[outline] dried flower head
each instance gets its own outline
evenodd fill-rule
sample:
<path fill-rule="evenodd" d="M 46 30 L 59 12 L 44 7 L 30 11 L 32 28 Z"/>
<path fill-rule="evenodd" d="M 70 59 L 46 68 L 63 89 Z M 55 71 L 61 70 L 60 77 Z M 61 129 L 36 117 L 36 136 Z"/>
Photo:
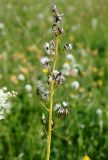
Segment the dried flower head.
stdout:
<path fill-rule="evenodd" d="M 42 57 L 40 61 L 41 61 L 42 64 L 44 64 L 45 68 L 49 69 L 50 67 L 49 62 L 51 61 L 50 58 L 46 57 Z"/>
<path fill-rule="evenodd" d="M 53 73 L 53 79 L 55 82 L 55 84 L 63 84 L 65 80 L 65 78 L 61 71 L 55 70 Z"/>
<path fill-rule="evenodd" d="M 48 42 L 44 44 L 45 51 L 46 51 L 48 55 L 54 55 L 55 53 L 55 42 L 53 40 L 51 41 L 48 43 Z"/>
<path fill-rule="evenodd" d="M 36 94 L 40 99 L 44 101 L 48 101 L 49 99 L 49 92 L 44 86 L 41 81 L 37 81 L 36 84 Z"/>
<path fill-rule="evenodd" d="M 70 43 L 68 43 L 64 45 L 64 49 L 67 51 L 71 50 L 72 48 L 72 44 Z"/>
<path fill-rule="evenodd" d="M 53 13 L 55 23 L 57 23 L 62 20 L 62 18 L 64 14 L 59 14 L 59 13 L 55 4 L 52 4 L 50 7 L 50 8 Z"/>
<path fill-rule="evenodd" d="M 55 104 L 54 109 L 54 111 L 58 112 L 57 113 L 58 118 L 60 118 L 67 115 L 69 113 L 67 108 L 68 106 L 68 102 L 64 101 L 63 100 L 62 105 L 59 103 Z"/>
<path fill-rule="evenodd" d="M 63 33 L 64 31 L 63 27 L 60 28 L 56 23 L 54 25 L 53 23 L 52 30 L 55 35 L 56 36 L 57 36 Z"/>

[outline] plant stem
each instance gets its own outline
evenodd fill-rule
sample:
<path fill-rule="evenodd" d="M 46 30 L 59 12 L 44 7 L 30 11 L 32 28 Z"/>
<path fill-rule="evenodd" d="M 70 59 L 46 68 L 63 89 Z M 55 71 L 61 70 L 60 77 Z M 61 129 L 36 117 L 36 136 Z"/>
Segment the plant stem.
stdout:
<path fill-rule="evenodd" d="M 48 130 L 47 143 L 47 149 L 46 160 L 50 160 L 50 155 L 51 141 L 51 134 L 52 130 L 51 132 L 52 128 L 51 123 L 52 119 L 53 107 L 53 100 L 54 96 L 53 98 L 54 94 L 54 81 L 53 79 L 51 83 L 50 94 L 50 101 L 49 116 Z M 54 69 L 55 71 L 57 61 L 58 51 L 58 38 L 56 35 L 55 40 L 55 49 L 54 60 L 53 64 L 52 73 L 53 74 Z"/>

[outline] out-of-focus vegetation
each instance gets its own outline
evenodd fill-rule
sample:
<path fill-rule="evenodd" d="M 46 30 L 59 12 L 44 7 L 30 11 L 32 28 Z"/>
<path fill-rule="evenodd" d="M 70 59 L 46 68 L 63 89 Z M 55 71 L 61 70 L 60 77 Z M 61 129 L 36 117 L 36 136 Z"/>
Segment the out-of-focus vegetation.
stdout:
<path fill-rule="evenodd" d="M 64 14 L 64 19 L 63 23 L 65 32 L 60 41 L 62 47 L 66 41 L 73 43 L 73 49 L 72 51 L 77 60 L 82 65 L 81 72 L 77 78 L 80 83 L 80 88 L 76 91 L 71 88 L 71 83 L 75 78 L 70 77 L 63 87 L 58 88 L 57 95 L 55 98 L 55 102 L 59 101 L 63 99 L 69 101 L 69 115 L 61 121 L 60 128 L 54 131 L 52 141 L 51 160 L 82 160 L 85 155 L 87 155 L 93 160 L 108 160 L 108 89 L 108 17 L 107 19 L 108 11 L 108 0 L 60 0 L 55 2 L 58 7 Z M 49 29 L 52 21 L 50 12 L 48 8 L 50 4 L 48 0 L 21 0 L 17 1 L 13 0 L 0 0 L 0 87 L 7 86 L 9 90 L 14 90 L 18 92 L 18 96 L 12 101 L 12 108 L 9 114 L 7 115 L 5 120 L 0 121 L 0 160 L 41 160 L 45 159 L 46 147 L 46 138 L 41 123 L 41 114 L 43 110 L 35 94 L 35 82 L 37 78 L 43 79 L 45 72 L 43 72 L 40 62 L 40 57 L 44 55 L 43 44 L 51 39 L 51 33 Z M 60 49 L 59 65 L 65 62 L 64 58 L 64 53 L 62 53 L 62 49 Z"/>

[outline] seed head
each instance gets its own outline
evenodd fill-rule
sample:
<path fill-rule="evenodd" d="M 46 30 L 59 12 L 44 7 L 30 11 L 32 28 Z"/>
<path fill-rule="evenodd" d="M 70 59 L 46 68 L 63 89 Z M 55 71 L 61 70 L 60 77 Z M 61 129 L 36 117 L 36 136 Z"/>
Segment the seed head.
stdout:
<path fill-rule="evenodd" d="M 68 43 L 64 45 L 64 49 L 67 51 L 72 49 L 72 44 L 70 43 Z"/>
<path fill-rule="evenodd" d="M 52 30 L 55 35 L 56 36 L 57 36 L 63 33 L 64 31 L 63 27 L 60 28 L 56 23 L 54 25 L 53 23 Z"/>
<path fill-rule="evenodd" d="M 50 8 L 53 13 L 55 23 L 57 23 L 62 20 L 63 14 L 59 14 L 58 10 L 57 9 L 56 5 L 52 4 L 50 7 Z"/>

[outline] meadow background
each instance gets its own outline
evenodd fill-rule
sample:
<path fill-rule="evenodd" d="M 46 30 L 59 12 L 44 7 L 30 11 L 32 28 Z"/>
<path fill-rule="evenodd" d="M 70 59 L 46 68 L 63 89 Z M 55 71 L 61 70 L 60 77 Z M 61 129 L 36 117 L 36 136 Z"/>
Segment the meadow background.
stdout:
<path fill-rule="evenodd" d="M 60 128 L 54 131 L 52 141 L 51 160 L 83 160 L 84 155 L 88 155 L 92 160 L 108 160 L 108 44 L 108 0 L 58 0 L 60 1 L 55 1 L 60 11 L 64 13 L 64 17 L 63 24 L 65 32 L 61 38 L 60 43 L 62 48 L 65 42 L 71 42 L 73 46 L 72 52 L 80 65 L 81 63 L 81 73 L 75 78 L 70 77 L 66 83 L 57 90 L 57 94 L 54 101 L 61 100 L 67 100 L 69 103 L 69 115 L 62 120 Z M 44 43 L 50 40 L 52 37 L 50 30 L 52 23 L 51 14 L 49 10 L 50 1 L 46 0 L 21 0 L 17 1 L 13 0 L 0 0 L 0 88 L 6 86 L 10 90 L 14 90 L 18 92 L 17 97 L 12 102 L 12 108 L 10 112 L 6 117 L 5 120 L 0 121 L 0 160 L 41 160 L 45 159 L 46 147 L 46 139 L 41 122 L 41 114 L 43 110 L 35 94 L 35 83 L 37 78 L 43 79 L 46 75 L 40 63 L 40 57 L 45 55 L 43 47 Z M 79 81 L 81 87 L 76 91 L 70 87 L 71 83 L 74 79 Z M 60 49 L 59 65 L 64 62 L 62 50 Z M 28 92 L 25 88 L 28 83 L 32 86 L 32 90 Z M 21 75 L 23 75 L 23 80 L 20 79 Z"/>

